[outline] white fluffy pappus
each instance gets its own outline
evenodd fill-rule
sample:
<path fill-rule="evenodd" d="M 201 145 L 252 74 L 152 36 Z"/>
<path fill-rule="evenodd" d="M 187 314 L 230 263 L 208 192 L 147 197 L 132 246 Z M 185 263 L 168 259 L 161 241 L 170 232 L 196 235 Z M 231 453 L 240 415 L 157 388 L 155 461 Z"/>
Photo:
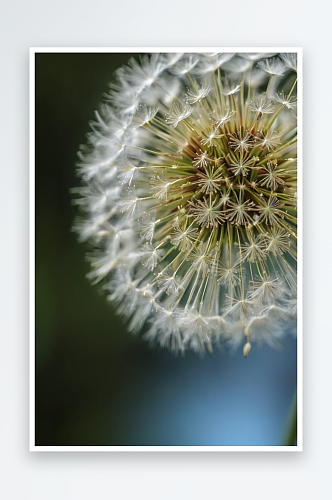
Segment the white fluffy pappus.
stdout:
<path fill-rule="evenodd" d="M 252 344 L 266 343 L 275 347 L 296 321 L 296 200 L 297 193 L 296 54 L 233 54 L 161 54 L 153 53 L 134 58 L 118 70 L 90 127 L 86 145 L 79 152 L 78 174 L 81 179 L 81 187 L 72 189 L 79 212 L 74 227 L 81 241 L 89 240 L 91 269 L 88 276 L 94 283 L 102 282 L 109 298 L 128 321 L 128 329 L 136 333 L 145 328 L 145 338 L 175 352 L 189 350 L 202 354 L 223 343 L 234 348 L 242 345 L 244 356 L 248 356 Z"/>

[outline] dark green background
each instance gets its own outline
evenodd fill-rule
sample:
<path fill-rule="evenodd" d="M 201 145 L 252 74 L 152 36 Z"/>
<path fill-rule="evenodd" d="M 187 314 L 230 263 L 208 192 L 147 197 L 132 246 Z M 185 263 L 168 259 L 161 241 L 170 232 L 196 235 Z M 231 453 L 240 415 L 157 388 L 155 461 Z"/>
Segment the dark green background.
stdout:
<path fill-rule="evenodd" d="M 283 350 L 273 350 L 267 347 L 252 351 L 245 361 L 240 352 L 233 356 L 220 350 L 202 359 L 190 353 L 183 358 L 158 348 L 153 349 L 139 337 L 131 336 L 98 288 L 91 286 L 85 276 L 89 269 L 85 256 L 87 245 L 77 243 L 76 236 L 71 231 L 75 213 L 69 189 L 79 184 L 75 174 L 76 152 L 89 130 L 88 123 L 116 69 L 128 60 L 129 54 L 44 54 L 36 54 L 36 392 L 36 445 L 277 445 L 281 443 L 286 415 L 296 384 L 296 341 L 290 337 L 285 339 Z"/>

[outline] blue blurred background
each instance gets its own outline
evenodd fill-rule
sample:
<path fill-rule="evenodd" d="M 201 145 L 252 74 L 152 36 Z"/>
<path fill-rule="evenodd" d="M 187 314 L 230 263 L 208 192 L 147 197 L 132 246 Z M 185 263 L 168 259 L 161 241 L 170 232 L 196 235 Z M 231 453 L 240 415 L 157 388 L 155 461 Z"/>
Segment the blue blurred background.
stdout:
<path fill-rule="evenodd" d="M 245 360 L 240 352 L 234 355 L 218 350 L 202 359 L 189 352 L 184 358 L 151 346 L 140 338 L 130 335 L 98 288 L 91 287 L 85 276 L 89 268 L 84 256 L 89 246 L 76 243 L 76 236 L 70 231 L 76 210 L 71 205 L 70 188 L 78 185 L 75 175 L 76 152 L 80 143 L 84 144 L 89 122 L 116 68 L 127 62 L 131 54 L 36 54 L 36 446 L 101 445 L 212 445 L 238 446 L 281 445 L 287 416 L 296 386 L 296 340 L 290 336 L 286 337 L 281 350 L 274 350 L 268 347 L 253 349 Z"/>

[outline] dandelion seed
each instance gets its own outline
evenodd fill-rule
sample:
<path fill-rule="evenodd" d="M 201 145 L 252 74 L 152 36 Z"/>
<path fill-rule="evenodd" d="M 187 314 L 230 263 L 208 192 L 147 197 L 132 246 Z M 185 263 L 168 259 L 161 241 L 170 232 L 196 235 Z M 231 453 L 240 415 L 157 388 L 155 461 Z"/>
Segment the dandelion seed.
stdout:
<path fill-rule="evenodd" d="M 238 133 L 229 134 L 229 146 L 235 150 L 235 151 L 248 152 L 250 148 L 254 147 L 255 139 L 251 134 L 249 130 L 245 130 L 241 129 Z"/>
<path fill-rule="evenodd" d="M 249 231 L 247 234 L 248 241 L 240 245 L 239 256 L 241 260 L 247 260 L 251 262 L 259 261 L 265 259 L 266 253 L 266 246 L 265 239 L 263 235 L 259 235 L 255 238 Z"/>
<path fill-rule="evenodd" d="M 259 97 L 255 102 L 251 102 L 249 106 L 252 111 L 256 113 L 265 114 L 269 114 L 273 112 L 274 107 L 272 103 L 268 101 L 265 97 Z"/>
<path fill-rule="evenodd" d="M 118 178 L 121 184 L 126 184 L 130 186 L 134 179 L 137 175 L 139 171 L 138 167 L 134 165 L 126 158 L 123 159 L 119 172 Z"/>
<path fill-rule="evenodd" d="M 156 222 L 155 220 L 156 216 L 156 212 L 154 209 L 154 211 L 146 213 L 143 216 L 140 223 L 140 236 L 144 239 L 150 242 L 151 245 L 153 239 L 155 228 Z"/>
<path fill-rule="evenodd" d="M 297 54 L 295 53 L 280 53 L 280 56 L 285 64 L 291 69 L 292 69 L 295 71 L 297 71 Z"/>
<path fill-rule="evenodd" d="M 204 344 L 210 341 L 210 336 L 213 330 L 208 317 L 204 317 L 200 312 L 195 309 L 192 309 L 186 313 L 186 324 L 185 329 L 184 344 L 189 343 L 192 349 L 197 352 L 204 352 Z"/>
<path fill-rule="evenodd" d="M 220 200 L 221 206 L 227 206 L 229 202 L 231 199 L 231 191 L 227 191 L 221 195 Z"/>
<path fill-rule="evenodd" d="M 243 320 L 241 321 L 249 322 L 253 314 L 254 305 L 253 301 L 247 298 L 242 298 L 238 299 L 234 297 L 228 297 L 229 306 L 225 309 L 224 318 L 232 319 L 231 323 L 235 321 Z M 244 333 L 242 330 L 242 337 Z"/>
<path fill-rule="evenodd" d="M 186 229 L 182 227 L 177 219 L 176 219 L 173 224 L 174 231 L 171 235 L 171 242 L 175 247 L 179 247 L 182 252 L 184 252 L 192 247 L 198 236 L 198 229 L 194 227 L 190 226 Z"/>
<path fill-rule="evenodd" d="M 167 200 L 168 195 L 171 184 L 169 181 L 167 181 L 160 176 L 155 176 L 157 177 L 152 178 L 151 183 L 152 187 L 151 188 L 151 192 L 155 194 L 156 198 L 160 200 L 164 199 Z"/>
<path fill-rule="evenodd" d="M 193 110 L 194 109 L 190 106 L 181 104 L 182 103 L 176 102 L 172 105 L 172 106 L 169 111 L 170 112 L 166 114 L 166 122 L 176 128 L 179 123 L 190 116 Z"/>
<path fill-rule="evenodd" d="M 208 164 L 211 160 L 208 156 L 208 153 L 206 152 L 202 152 L 201 154 L 197 154 L 193 163 L 194 166 L 200 168 L 198 167 L 206 168 Z"/>
<path fill-rule="evenodd" d="M 251 349 L 251 345 L 250 342 L 247 342 L 243 347 L 243 353 L 245 359 L 248 355 Z"/>
<path fill-rule="evenodd" d="M 282 176 L 278 176 L 277 167 L 277 161 L 273 160 L 275 161 L 268 161 L 266 166 L 263 166 L 263 168 L 267 173 L 267 174 L 263 176 L 260 182 L 261 186 L 265 186 L 265 185 L 273 191 L 276 191 L 279 185 L 281 186 L 284 185 L 285 181 L 280 177 Z"/>
<path fill-rule="evenodd" d="M 181 310 L 176 309 L 170 309 L 159 307 L 156 311 L 155 318 L 150 321 L 151 327 L 149 331 L 145 335 L 146 340 L 153 340 L 157 339 L 161 346 L 171 349 L 175 352 L 182 351 L 184 350 L 183 341 L 183 337 L 181 332 L 183 325 Z"/>
<path fill-rule="evenodd" d="M 280 137 L 277 133 L 276 131 L 270 130 L 266 133 L 263 129 L 262 131 L 260 131 L 256 137 L 258 145 L 259 144 L 262 150 L 266 148 L 269 151 L 274 151 L 281 143 Z"/>
<path fill-rule="evenodd" d="M 163 53 L 162 58 L 166 65 L 171 66 L 175 65 L 179 60 L 181 60 L 184 54 L 182 53 L 167 53 L 169 54 L 164 54 Z"/>
<path fill-rule="evenodd" d="M 265 251 L 270 252 L 274 255 L 281 255 L 289 250 L 290 244 L 290 234 L 286 231 L 278 227 L 273 227 L 270 232 L 265 234 L 265 238 L 267 241 L 267 247 Z"/>
<path fill-rule="evenodd" d="M 244 73 L 250 68 L 251 64 L 250 60 L 240 57 L 236 58 L 235 58 L 226 64 L 225 67 L 230 73 L 235 75 L 239 74 Z"/>
<path fill-rule="evenodd" d="M 274 54 L 260 53 L 251 53 L 247 52 L 249 53 L 244 53 L 238 54 L 242 57 L 247 59 L 251 61 L 256 61 L 273 55 Z"/>
<path fill-rule="evenodd" d="M 167 270 L 159 274 L 157 280 L 158 285 L 162 291 L 166 292 L 167 295 L 176 295 L 180 292 L 181 288 L 180 281 L 176 276 L 174 273 L 172 273 L 168 268 Z"/>
<path fill-rule="evenodd" d="M 121 68 L 118 71 L 118 75 L 122 80 L 122 78 L 132 85 L 135 90 L 139 92 L 146 88 L 150 87 L 154 83 L 165 68 L 164 64 L 160 58 L 159 54 L 155 53 L 150 57 L 146 54 L 142 55 L 139 63 L 134 58 L 130 59 L 127 67 Z"/>
<path fill-rule="evenodd" d="M 156 267 L 161 258 L 164 253 L 163 249 L 152 248 L 154 247 L 152 246 L 147 244 L 139 250 L 139 252 L 143 266 L 144 266 L 151 271 Z"/>
<path fill-rule="evenodd" d="M 229 108 L 226 108 L 224 115 L 221 115 L 217 117 L 213 114 L 210 114 L 210 116 L 216 129 L 223 126 L 224 124 L 228 123 L 236 112 L 235 110 L 230 111 Z"/>
<path fill-rule="evenodd" d="M 283 105 L 286 106 L 287 109 L 294 109 L 297 105 L 297 99 L 293 96 L 288 97 L 282 92 L 277 92 L 274 98 L 276 100 Z"/>
<path fill-rule="evenodd" d="M 229 171 L 230 170 L 236 176 L 240 175 L 240 174 L 246 177 L 247 176 L 249 172 L 251 167 L 255 164 L 256 159 L 249 156 L 245 157 L 242 153 L 239 157 L 235 157 L 237 156 L 231 154 L 232 163 L 230 163 Z"/>
<path fill-rule="evenodd" d="M 241 283 L 241 276 L 240 265 L 241 264 L 237 263 L 229 268 L 222 260 L 218 267 L 218 274 L 219 276 L 218 283 L 224 286 L 231 286 L 235 287 Z"/>
<path fill-rule="evenodd" d="M 209 93 L 213 87 L 209 84 L 204 86 L 204 85 L 200 88 L 192 90 L 193 89 L 189 89 L 185 95 L 185 99 L 188 104 L 193 105 L 193 104 L 198 102 L 202 99 L 206 97 Z"/>
<path fill-rule="evenodd" d="M 137 125 L 135 126 L 140 127 L 148 123 L 155 117 L 158 112 L 158 107 L 152 108 L 145 105 L 140 105 L 137 112 L 136 116 L 134 117 L 134 121 Z"/>
<path fill-rule="evenodd" d="M 260 202 L 260 206 L 256 209 L 260 214 L 257 223 L 262 222 L 267 223 L 278 226 L 280 222 L 280 218 L 284 218 L 284 214 L 281 209 L 282 205 L 279 200 L 275 197 L 270 197 L 268 201 L 263 197 L 261 197 Z"/>
<path fill-rule="evenodd" d="M 139 205 L 140 199 L 136 196 L 135 196 L 133 191 L 126 193 L 128 197 L 122 200 L 119 205 L 120 211 L 121 213 L 126 215 L 128 218 L 133 217 L 136 213 Z"/>
<path fill-rule="evenodd" d="M 197 63 L 198 63 L 199 59 L 192 56 L 188 57 L 190 58 L 185 58 L 181 60 L 172 68 L 171 69 L 172 73 L 178 76 L 182 76 L 188 73 L 193 70 Z"/>
<path fill-rule="evenodd" d="M 202 172 L 198 172 L 197 175 L 198 179 L 197 184 L 200 186 L 202 193 L 206 194 L 215 193 L 219 190 L 221 184 L 225 181 L 223 173 L 223 168 L 219 167 L 218 169 L 214 170 L 213 168 L 209 168 Z"/>
<path fill-rule="evenodd" d="M 223 211 L 219 210 L 221 203 L 216 201 L 216 199 L 212 201 L 205 198 L 203 198 L 203 201 L 197 199 L 197 203 L 189 202 L 190 210 L 198 224 L 201 226 L 209 228 L 210 227 L 216 227 L 224 222 L 226 218 L 226 215 Z"/>
<path fill-rule="evenodd" d="M 210 128 L 206 129 L 205 133 L 207 137 L 203 140 L 202 138 L 201 143 L 204 146 L 212 147 L 213 146 L 217 146 L 215 139 L 221 138 L 222 136 L 221 134 L 217 134 L 217 129 L 212 127 L 208 127 Z"/>
<path fill-rule="evenodd" d="M 286 66 L 284 64 L 278 57 L 270 59 L 265 59 L 257 63 L 258 67 L 272 76 L 283 76 L 286 70 Z"/>
<path fill-rule="evenodd" d="M 234 57 L 234 53 L 222 53 L 224 54 L 216 53 L 211 54 L 205 54 L 205 59 L 201 60 L 194 70 L 195 75 L 203 76 L 211 72 L 215 71 L 229 61 Z"/>
<path fill-rule="evenodd" d="M 208 251 L 208 247 L 201 242 L 200 242 L 199 246 L 192 251 L 188 256 L 188 260 L 193 261 L 193 266 L 201 272 L 204 277 L 206 274 L 210 273 L 211 269 L 214 268 L 217 249 L 215 246 L 212 250 Z"/>
<path fill-rule="evenodd" d="M 233 224 L 238 224 L 243 225 L 252 223 L 252 218 L 250 214 L 253 210 L 254 206 L 255 206 L 253 202 L 248 200 L 242 203 L 230 201 L 228 204 L 228 208 L 226 212 L 227 214 L 227 219 Z"/>
<path fill-rule="evenodd" d="M 252 282 L 252 291 L 248 292 L 248 296 L 249 300 L 256 299 L 260 300 L 263 303 L 269 305 L 273 303 L 285 294 L 286 288 L 283 280 L 276 278 L 272 279 L 269 277 L 266 279 Z"/>
<path fill-rule="evenodd" d="M 226 81 L 223 86 L 222 93 L 222 94 L 226 96 L 235 94 L 235 93 L 239 92 L 241 88 L 241 84 L 235 84 L 231 85 Z"/>

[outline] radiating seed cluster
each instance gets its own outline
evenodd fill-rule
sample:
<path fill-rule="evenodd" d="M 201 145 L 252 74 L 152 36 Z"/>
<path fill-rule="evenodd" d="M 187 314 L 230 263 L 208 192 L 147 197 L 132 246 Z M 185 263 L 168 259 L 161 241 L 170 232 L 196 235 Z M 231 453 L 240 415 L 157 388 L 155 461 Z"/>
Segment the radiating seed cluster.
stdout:
<path fill-rule="evenodd" d="M 83 210 L 75 225 L 81 240 L 89 240 L 92 246 L 90 278 L 96 283 L 102 280 L 110 298 L 127 318 L 130 330 L 139 331 L 144 325 L 145 337 L 175 351 L 192 349 L 201 353 L 218 341 L 224 341 L 232 346 L 243 345 L 245 357 L 249 352 L 252 342 L 266 342 L 274 346 L 296 319 L 296 203 L 297 181 L 296 82 L 296 54 L 235 54 L 227 53 L 205 54 L 176 54 L 143 55 L 120 69 L 92 123 L 87 145 L 80 148 L 78 170 L 83 186 L 75 190 L 75 202 Z"/>

